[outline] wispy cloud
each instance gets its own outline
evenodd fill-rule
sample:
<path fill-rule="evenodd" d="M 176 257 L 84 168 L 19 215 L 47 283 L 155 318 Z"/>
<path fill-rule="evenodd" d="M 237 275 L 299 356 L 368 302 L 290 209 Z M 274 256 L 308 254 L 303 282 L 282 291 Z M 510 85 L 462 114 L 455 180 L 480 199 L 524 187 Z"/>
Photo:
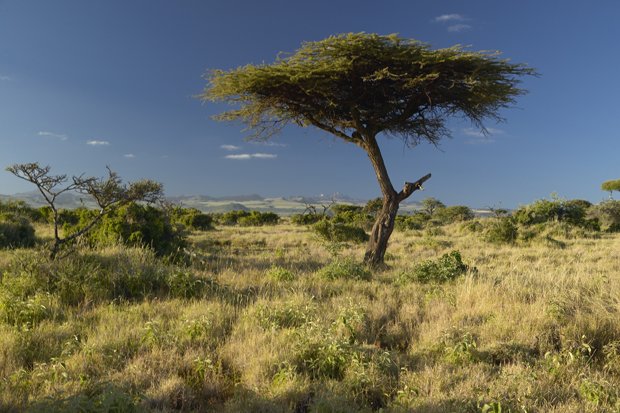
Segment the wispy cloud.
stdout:
<path fill-rule="evenodd" d="M 126 158 L 131 159 L 135 158 L 135 155 L 131 153 L 126 154 L 122 155 Z"/>
<path fill-rule="evenodd" d="M 230 145 L 226 144 L 228 145 L 220 145 L 220 148 L 227 151 L 233 151 L 240 150 L 241 148 L 240 146 Z"/>
<path fill-rule="evenodd" d="M 471 29 L 472 27 L 471 25 L 465 24 L 455 24 L 457 25 L 452 25 L 447 28 L 448 32 L 459 32 Z"/>
<path fill-rule="evenodd" d="M 223 158 L 234 160 L 246 160 L 254 158 L 261 159 L 273 159 L 277 158 L 277 154 L 261 153 L 255 153 L 251 154 L 235 154 L 227 155 Z"/>
<path fill-rule="evenodd" d="M 40 131 L 36 134 L 39 136 L 50 138 L 58 139 L 62 141 L 64 141 L 68 140 L 68 136 L 64 134 L 59 134 L 47 131 Z"/>
<path fill-rule="evenodd" d="M 0 81 L 12 81 L 13 79 L 12 77 L 5 75 L 0 74 Z"/>
<path fill-rule="evenodd" d="M 85 143 L 92 146 L 106 146 L 110 145 L 110 143 L 109 141 L 99 140 L 89 140 Z"/>
<path fill-rule="evenodd" d="M 450 13 L 452 14 L 445 14 L 435 17 L 433 21 L 443 23 L 447 22 L 464 21 L 468 20 L 467 18 L 462 15 L 454 13 Z"/>
<path fill-rule="evenodd" d="M 463 23 L 471 20 L 471 19 L 463 15 L 455 13 L 451 13 L 449 14 L 444 14 L 436 17 L 432 20 L 436 23 L 439 23 L 447 25 L 447 31 L 455 33 L 464 31 L 472 29 L 472 25 Z"/>

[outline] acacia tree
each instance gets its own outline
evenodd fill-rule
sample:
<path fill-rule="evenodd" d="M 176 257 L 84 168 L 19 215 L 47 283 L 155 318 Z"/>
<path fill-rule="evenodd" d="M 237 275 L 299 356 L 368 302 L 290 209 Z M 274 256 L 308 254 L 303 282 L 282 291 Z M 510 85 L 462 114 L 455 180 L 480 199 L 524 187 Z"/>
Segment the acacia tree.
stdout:
<path fill-rule="evenodd" d="M 614 198 L 613 197 L 612 195 L 613 191 L 620 191 L 620 179 L 618 180 L 612 180 L 606 181 L 601 184 L 601 189 L 610 193 L 610 199 Z"/>
<path fill-rule="evenodd" d="M 160 183 L 149 180 L 142 180 L 127 184 L 123 184 L 119 176 L 107 167 L 108 176 L 105 178 L 74 176 L 70 179 L 65 175 L 50 175 L 50 166 L 43 167 L 36 163 L 26 163 L 9 166 L 5 169 L 17 177 L 35 185 L 42 196 L 51 209 L 54 229 L 54 239 L 50 251 L 50 258 L 55 259 L 63 246 L 68 244 L 89 231 L 107 214 L 117 208 L 135 201 L 142 201 L 153 203 L 163 199 L 163 187 Z M 60 234 L 60 212 L 56 204 L 59 196 L 68 192 L 76 192 L 80 194 L 89 196 L 97 205 L 99 212 L 81 229 L 62 238 Z"/>
<path fill-rule="evenodd" d="M 421 187 L 432 175 L 428 174 L 412 183 L 406 182 L 400 192 L 395 189 L 390 179 L 377 139 L 381 136 L 397 136 L 410 148 L 422 142 L 437 144 L 450 133 L 444 122 L 452 116 L 461 116 L 486 133 L 482 122 L 486 119 L 500 120 L 499 110 L 512 104 L 516 96 L 525 92 L 517 87 L 521 76 L 535 73 L 523 64 L 512 64 L 493 53 L 467 51 L 459 47 L 433 50 L 426 44 L 392 35 L 385 36 L 374 34 L 353 33 L 334 36 L 320 41 L 304 43 L 295 53 L 277 58 L 273 64 L 249 65 L 230 70 L 213 70 L 206 75 L 208 84 L 200 96 L 203 100 L 226 102 L 238 106 L 215 117 L 219 120 L 238 120 L 244 122 L 252 132 L 249 139 L 267 139 L 292 122 L 302 127 L 313 126 L 360 147 L 366 152 L 372 164 L 383 196 L 382 208 L 377 215 L 364 260 L 370 264 L 382 264 L 400 203 Z"/>

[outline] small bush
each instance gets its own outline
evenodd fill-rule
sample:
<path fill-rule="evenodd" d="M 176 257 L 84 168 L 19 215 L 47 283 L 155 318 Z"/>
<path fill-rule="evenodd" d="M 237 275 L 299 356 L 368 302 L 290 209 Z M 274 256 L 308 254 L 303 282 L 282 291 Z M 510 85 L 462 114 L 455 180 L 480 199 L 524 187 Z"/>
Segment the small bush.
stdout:
<path fill-rule="evenodd" d="M 362 243 L 368 241 L 369 237 L 363 229 L 361 228 L 341 223 L 334 222 L 328 219 L 324 219 L 313 225 L 312 230 L 324 240 L 330 242 L 347 242 Z"/>
<path fill-rule="evenodd" d="M 186 246 L 186 236 L 182 230 L 173 226 L 168 215 L 163 210 L 150 206 L 131 203 L 104 216 L 98 225 L 86 234 L 87 239 L 91 246 L 104 245 L 116 245 L 119 241 L 130 246 L 146 246 L 153 249 L 158 256 L 168 256 L 176 253 Z M 67 233 L 78 231 L 90 222 L 95 211 L 83 209 L 75 211 L 79 213 L 77 225 L 65 223 L 64 228 Z"/>
<path fill-rule="evenodd" d="M 338 339 L 327 333 L 321 333 L 309 329 L 301 338 L 300 342 L 296 346 L 296 350 L 295 365 L 298 372 L 306 374 L 315 379 L 322 379 L 329 378 L 339 380 L 343 379 L 347 367 L 350 359 L 348 343 L 343 340 Z"/>
<path fill-rule="evenodd" d="M 276 213 L 270 212 L 264 212 L 252 211 L 247 215 L 243 216 L 238 219 L 237 223 L 241 226 L 255 226 L 272 225 L 276 225 L 279 221 L 279 217 Z"/>
<path fill-rule="evenodd" d="M 518 234 L 518 229 L 511 217 L 503 217 L 499 218 L 493 219 L 483 233 L 483 237 L 485 241 L 496 244 L 512 244 L 517 240 Z"/>
<path fill-rule="evenodd" d="M 317 273 L 319 277 L 330 280 L 341 279 L 370 280 L 372 276 L 370 272 L 365 266 L 350 259 L 337 259 L 320 269 Z"/>
<path fill-rule="evenodd" d="M 312 315 L 315 309 L 306 304 L 286 303 L 278 305 L 271 303 L 268 305 L 259 305 L 256 312 L 256 317 L 259 323 L 263 328 L 268 329 L 297 328 L 302 326 L 311 321 Z"/>
<path fill-rule="evenodd" d="M 196 230 L 205 231 L 213 229 L 213 216 L 206 214 L 195 208 L 189 208 L 175 207 L 170 212 L 173 223 L 179 223 L 191 230 Z"/>
<path fill-rule="evenodd" d="M 35 234 L 35 230 L 27 218 L 11 213 L 2 213 L 0 216 L 0 249 L 19 248 L 28 248 L 34 246 L 36 241 Z"/>
<path fill-rule="evenodd" d="M 451 206 L 437 209 L 437 210 L 432 218 L 442 224 L 450 224 L 456 222 L 468 221 L 474 218 L 474 214 L 472 210 L 466 206 L 456 205 L 458 206 Z"/>
<path fill-rule="evenodd" d="M 428 214 L 421 212 L 415 212 L 411 215 L 397 215 L 395 223 L 395 228 L 402 231 L 405 230 L 420 230 L 424 228 L 430 220 L 430 216 Z"/>
<path fill-rule="evenodd" d="M 411 270 L 402 274 L 400 278 L 401 282 L 414 281 L 422 283 L 443 283 L 453 280 L 463 274 L 468 270 L 468 266 L 463 263 L 459 251 L 453 251 L 443 255 L 438 260 L 429 260 L 417 265 Z"/>
<path fill-rule="evenodd" d="M 296 278 L 295 274 L 291 271 L 285 268 L 278 266 L 274 265 L 269 269 L 268 269 L 266 273 L 267 277 L 274 281 L 279 282 L 283 282 L 292 281 Z"/>
<path fill-rule="evenodd" d="M 318 214 L 295 214 L 290 217 L 291 223 L 298 225 L 311 225 L 316 223 L 322 220 L 325 216 Z"/>
<path fill-rule="evenodd" d="M 614 200 L 607 200 L 591 207 L 590 208 L 587 213 L 588 218 L 597 222 L 600 226 L 601 231 L 616 232 L 620 231 L 620 201 Z"/>

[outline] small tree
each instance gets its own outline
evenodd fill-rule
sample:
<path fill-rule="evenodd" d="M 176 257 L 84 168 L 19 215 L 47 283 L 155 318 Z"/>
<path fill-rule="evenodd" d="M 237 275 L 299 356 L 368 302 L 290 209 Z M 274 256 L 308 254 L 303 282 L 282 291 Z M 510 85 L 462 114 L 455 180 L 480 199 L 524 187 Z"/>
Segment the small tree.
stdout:
<path fill-rule="evenodd" d="M 50 258 L 55 260 L 63 246 L 75 240 L 89 231 L 107 214 L 119 207 L 137 201 L 144 201 L 150 203 L 156 202 L 163 197 L 163 188 L 161 184 L 150 180 L 142 180 L 124 185 L 118 175 L 107 167 L 108 176 L 104 178 L 74 176 L 69 180 L 67 175 L 50 175 L 50 166 L 41 167 L 38 163 L 26 163 L 9 166 L 6 170 L 19 178 L 35 185 L 42 196 L 51 209 L 54 228 L 54 239 L 50 253 Z M 60 212 L 56 204 L 58 198 L 62 193 L 74 192 L 91 197 L 98 206 L 98 212 L 79 230 L 63 238 L 60 234 L 61 221 Z"/>
<path fill-rule="evenodd" d="M 421 211 L 425 213 L 432 218 L 434 214 L 438 209 L 445 208 L 445 204 L 433 197 L 429 197 L 421 201 Z"/>
<path fill-rule="evenodd" d="M 203 100 L 224 101 L 239 106 L 218 116 L 218 120 L 241 120 L 254 132 L 250 138 L 267 139 L 291 123 L 301 126 L 312 126 L 358 146 L 366 153 L 374 169 L 383 197 L 382 208 L 377 214 L 365 255 L 365 261 L 371 265 L 382 264 L 400 204 L 422 186 L 432 175 L 428 174 L 412 183 L 406 182 L 400 192 L 394 188 L 382 155 L 377 138 L 381 136 L 398 136 L 411 148 L 423 141 L 436 144 L 450 133 L 444 122 L 455 114 L 469 120 L 484 132 L 482 121 L 489 118 L 499 120 L 499 110 L 513 103 L 514 97 L 525 92 L 517 87 L 520 76 L 535 73 L 521 64 L 512 64 L 492 53 L 466 51 L 459 47 L 432 50 L 426 44 L 392 35 L 385 36 L 362 33 L 351 33 L 330 37 L 321 41 L 304 43 L 294 54 L 278 59 L 271 65 L 248 65 L 227 71 L 215 70 L 207 75 L 208 85 L 201 96 Z"/>
<path fill-rule="evenodd" d="M 612 195 L 613 191 L 620 191 L 620 179 L 616 180 L 612 180 L 606 181 L 601 184 L 601 189 L 610 193 L 610 199 L 614 199 Z"/>

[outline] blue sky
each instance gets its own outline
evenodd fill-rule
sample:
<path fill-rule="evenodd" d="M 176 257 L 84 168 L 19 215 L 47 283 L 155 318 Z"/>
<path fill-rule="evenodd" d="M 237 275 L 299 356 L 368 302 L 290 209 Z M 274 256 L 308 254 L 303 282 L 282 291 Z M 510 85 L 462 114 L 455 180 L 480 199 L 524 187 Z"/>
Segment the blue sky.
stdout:
<path fill-rule="evenodd" d="M 0 0 L 0 166 L 33 161 L 51 165 L 57 173 L 103 175 L 106 164 L 128 180 L 146 177 L 163 182 L 169 195 L 202 194 L 217 196 L 256 193 L 266 196 L 312 195 L 338 192 L 365 199 L 380 195 L 370 163 L 362 150 L 312 129 L 288 128 L 270 146 L 245 142 L 241 125 L 220 123 L 209 118 L 224 107 L 194 99 L 205 85 L 203 74 L 213 68 L 227 69 L 250 63 L 272 62 L 279 51 L 294 51 L 302 41 L 319 40 L 333 34 L 351 32 L 394 33 L 424 41 L 438 48 L 462 43 L 474 50 L 500 50 L 506 58 L 535 67 L 541 76 L 525 79 L 523 85 L 530 93 L 519 98 L 515 108 L 501 112 L 508 122 L 487 124 L 493 134 L 485 139 L 468 125 L 452 121 L 453 138 L 444 141 L 439 150 L 426 144 L 409 150 L 395 139 L 380 142 L 395 186 L 431 172 L 433 177 L 413 199 L 434 196 L 449 204 L 514 207 L 556 193 L 565 198 L 581 198 L 596 202 L 608 196 L 598 188 L 603 180 L 620 178 L 619 155 L 620 105 L 616 102 L 620 91 L 620 3 L 616 1 L 437 1 L 387 0 L 382 2 L 361 0 L 269 1 L 57 0 Z M 33 189 L 8 173 L 0 172 L 0 193 L 8 194 Z"/>

